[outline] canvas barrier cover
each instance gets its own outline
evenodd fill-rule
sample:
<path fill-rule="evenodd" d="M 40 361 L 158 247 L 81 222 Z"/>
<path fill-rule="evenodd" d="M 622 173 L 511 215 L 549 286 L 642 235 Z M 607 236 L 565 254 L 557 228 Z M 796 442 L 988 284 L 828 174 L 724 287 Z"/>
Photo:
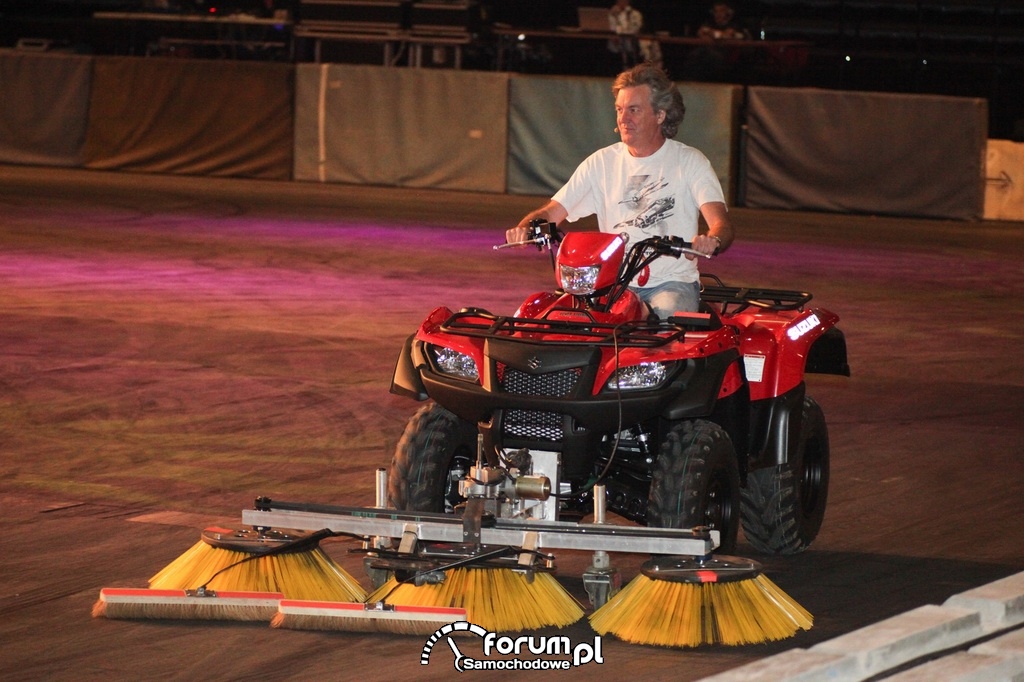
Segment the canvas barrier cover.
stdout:
<path fill-rule="evenodd" d="M 295 113 L 295 180 L 492 192 L 504 192 L 507 134 L 508 80 L 507 74 L 430 69 L 407 69 L 341 64 L 299 64 L 297 70 Z"/>
<path fill-rule="evenodd" d="M 93 57 L 12 50 L 0 51 L 0 163 L 72 167 L 81 165 L 87 124 Z"/>
<path fill-rule="evenodd" d="M 747 207 L 901 215 L 972 220 L 981 217 L 984 198 L 984 163 L 988 116 L 986 100 L 939 96 L 754 87 L 748 90 L 748 127 L 743 164 L 743 201 Z"/>
<path fill-rule="evenodd" d="M 288 180 L 291 175 L 293 139 L 292 104 L 294 88 L 293 65 L 261 62 L 160 58 L 96 57 L 83 165 L 91 169 Z"/>

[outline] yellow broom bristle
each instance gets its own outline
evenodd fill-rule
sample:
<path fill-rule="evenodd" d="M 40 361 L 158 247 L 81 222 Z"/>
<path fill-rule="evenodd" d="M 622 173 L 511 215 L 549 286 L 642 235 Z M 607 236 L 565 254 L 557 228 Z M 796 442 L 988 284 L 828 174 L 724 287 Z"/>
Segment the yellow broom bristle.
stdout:
<path fill-rule="evenodd" d="M 458 568 L 447 572 L 444 583 L 417 587 L 411 584 L 398 584 L 393 578 L 368 597 L 367 602 L 374 602 L 384 599 L 387 603 L 397 605 L 454 607 L 466 610 L 466 620 L 494 632 L 511 632 L 537 629 L 550 626 L 564 627 L 575 623 L 584 615 L 582 607 L 557 581 L 550 573 L 537 572 L 532 583 L 522 574 L 506 568 Z"/>
<path fill-rule="evenodd" d="M 367 592 L 352 576 L 339 566 L 319 546 L 311 550 L 255 557 L 245 552 L 215 547 L 200 541 L 153 577 L 149 583 L 151 589 L 196 589 L 205 585 L 208 589 L 219 591 L 279 592 L 289 599 L 319 600 L 345 602 L 363 602 Z"/>
<path fill-rule="evenodd" d="M 799 629 L 809 629 L 813 622 L 812 616 L 763 574 L 747 580 L 728 582 L 690 583 L 651 579 L 642 573 L 590 617 L 591 627 L 601 635 L 612 634 L 626 642 L 673 647 L 694 647 L 704 644 L 740 645 L 779 640 L 794 636 Z"/>

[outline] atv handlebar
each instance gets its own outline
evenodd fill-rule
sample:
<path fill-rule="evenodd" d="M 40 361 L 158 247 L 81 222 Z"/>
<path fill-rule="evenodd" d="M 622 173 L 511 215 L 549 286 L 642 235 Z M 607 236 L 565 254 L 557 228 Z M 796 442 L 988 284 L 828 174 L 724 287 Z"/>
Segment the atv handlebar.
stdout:
<path fill-rule="evenodd" d="M 522 241 L 514 242 L 507 242 L 503 244 L 493 246 L 494 250 L 527 245 L 536 245 L 538 250 L 549 249 L 560 244 L 565 234 L 553 223 L 538 219 L 530 222 L 529 229 L 531 238 Z"/>
<path fill-rule="evenodd" d="M 548 236 L 542 236 L 522 241 L 514 242 L 507 242 L 503 244 L 492 246 L 493 250 L 497 250 L 520 246 L 535 245 L 541 250 L 546 247 L 549 249 L 554 242 Z"/>
<path fill-rule="evenodd" d="M 657 253 L 661 255 L 669 255 L 677 258 L 683 255 L 692 255 L 710 259 L 713 254 L 706 254 L 692 248 L 692 243 L 684 240 L 682 238 L 671 236 L 665 237 L 652 237 L 640 243 L 646 243 Z M 715 254 L 719 251 L 716 249 Z"/>
<path fill-rule="evenodd" d="M 494 250 L 530 245 L 536 245 L 539 251 L 560 244 L 565 234 L 553 223 L 540 220 L 533 220 L 529 227 L 531 238 L 524 240 L 492 246 Z M 635 246 L 642 244 L 651 249 L 658 255 L 668 255 L 677 258 L 684 255 L 692 255 L 697 257 L 710 258 L 718 253 L 718 249 L 712 254 L 706 254 L 692 248 L 692 243 L 676 236 L 656 236 L 644 240 Z"/>

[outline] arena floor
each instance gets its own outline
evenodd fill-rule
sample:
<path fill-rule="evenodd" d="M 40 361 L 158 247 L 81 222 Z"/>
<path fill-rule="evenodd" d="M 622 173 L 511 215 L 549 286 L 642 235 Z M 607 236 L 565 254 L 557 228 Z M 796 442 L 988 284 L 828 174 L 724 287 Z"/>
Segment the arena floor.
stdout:
<path fill-rule="evenodd" d="M 416 404 L 387 392 L 401 342 L 435 305 L 479 306 L 510 313 L 529 292 L 551 287 L 550 264 L 534 250 L 492 251 L 505 229 L 542 199 L 432 191 L 0 167 L 0 492 L 6 529 L 0 557 L 0 652 L 4 680 L 165 679 L 169 680 L 448 679 L 452 669 L 447 649 L 421 666 L 422 638 L 396 636 L 280 631 L 258 624 L 94 620 L 89 612 L 101 586 L 144 586 L 147 579 L 195 543 L 206 525 L 235 522 L 258 494 L 296 501 L 370 505 L 375 468 L 384 466 Z M 806 647 L 882 619 L 1023 570 L 1024 428 L 1024 224 L 732 210 L 739 238 L 734 248 L 705 268 L 731 283 L 812 291 L 818 304 L 839 314 L 848 344 L 852 378 L 810 376 L 809 391 L 826 410 L 832 448 L 832 484 L 824 528 L 809 552 L 789 558 L 759 557 L 771 578 L 815 615 L 814 628 L 782 643 L 682 650 L 639 647 L 604 638 L 604 661 L 558 674 L 567 679 L 698 679 L 795 647 Z M 580 598 L 588 554 L 559 555 L 559 579 Z M 323 546 L 356 576 L 366 579 L 348 541 Z M 558 633 L 583 643 L 595 637 L 584 621 Z M 627 579 L 636 572 L 637 557 L 616 557 Z M 753 554 L 741 539 L 738 554 Z"/>

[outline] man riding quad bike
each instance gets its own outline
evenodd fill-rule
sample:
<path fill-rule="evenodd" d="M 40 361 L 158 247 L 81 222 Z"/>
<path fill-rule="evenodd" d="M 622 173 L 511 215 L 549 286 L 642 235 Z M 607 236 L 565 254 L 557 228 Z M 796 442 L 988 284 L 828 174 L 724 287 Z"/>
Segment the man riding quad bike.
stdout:
<path fill-rule="evenodd" d="M 647 526 L 680 528 L 707 527 L 720 533 L 720 552 L 732 552 L 741 523 L 747 540 L 759 552 L 789 554 L 805 550 L 817 535 L 825 513 L 829 476 L 829 441 L 823 410 L 805 391 L 804 372 L 849 375 L 844 337 L 832 312 L 807 306 L 813 296 L 803 292 L 725 286 L 715 277 L 705 277 L 700 311 L 659 320 L 627 286 L 653 260 L 695 253 L 678 237 L 652 237 L 629 245 L 620 234 L 575 231 L 563 237 L 551 223 L 536 223 L 530 243 L 556 250 L 555 267 L 558 290 L 531 294 L 511 317 L 476 308 L 435 308 L 405 344 L 395 370 L 391 392 L 431 403 L 418 411 L 408 423 L 390 466 L 388 496 L 396 509 L 457 513 L 468 497 L 484 498 L 494 516 L 563 520 L 581 518 L 592 510 L 594 484 L 604 483 L 609 510 Z"/>

